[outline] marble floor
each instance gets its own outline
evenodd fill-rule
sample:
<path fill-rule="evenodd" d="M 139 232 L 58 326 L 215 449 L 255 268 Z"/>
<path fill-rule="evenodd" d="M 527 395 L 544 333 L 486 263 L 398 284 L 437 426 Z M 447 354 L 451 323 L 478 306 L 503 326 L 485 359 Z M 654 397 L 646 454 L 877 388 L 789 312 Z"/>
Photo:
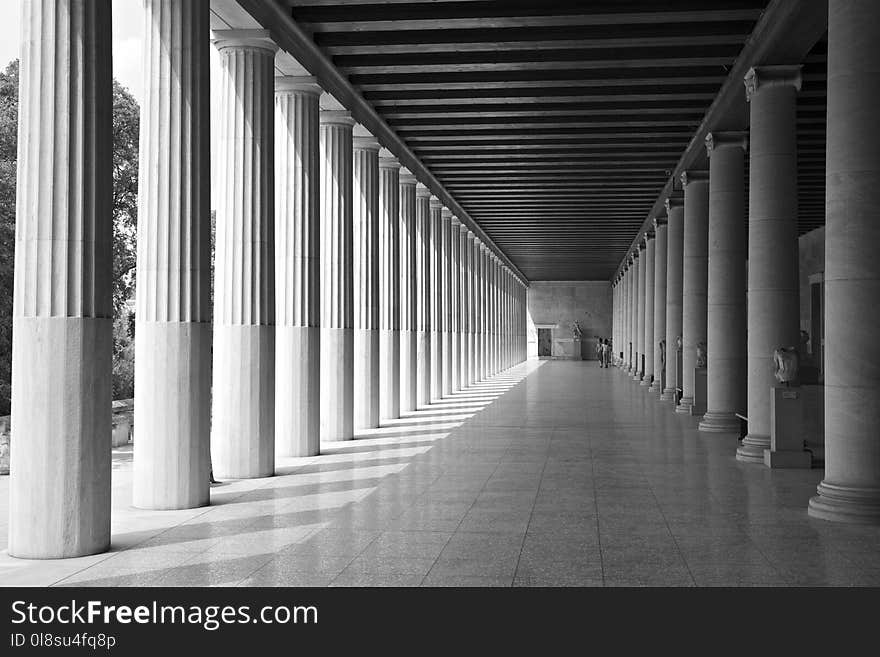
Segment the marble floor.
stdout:
<path fill-rule="evenodd" d="M 210 508 L 169 512 L 142 511 L 130 507 L 131 450 L 114 451 L 113 544 L 109 553 L 71 560 L 25 561 L 0 553 L 0 585 L 73 586 L 633 586 L 880 585 L 880 528 L 842 525 L 809 519 L 806 505 L 822 475 L 821 470 L 771 470 L 735 461 L 736 436 L 699 434 L 696 419 L 678 415 L 616 369 L 599 369 L 595 362 L 528 361 L 490 380 L 348 442 L 323 445 L 323 456 L 281 461 L 276 477 L 215 485 Z M 0 545 L 7 541 L 8 476 L 0 479 Z"/>

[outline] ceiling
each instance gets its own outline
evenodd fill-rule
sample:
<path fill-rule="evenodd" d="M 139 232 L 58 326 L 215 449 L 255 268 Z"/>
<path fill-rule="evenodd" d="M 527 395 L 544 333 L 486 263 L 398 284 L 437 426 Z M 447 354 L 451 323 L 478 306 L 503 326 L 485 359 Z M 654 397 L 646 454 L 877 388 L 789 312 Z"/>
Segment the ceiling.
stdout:
<path fill-rule="evenodd" d="M 288 0 L 293 19 L 459 203 L 529 280 L 606 280 L 612 277 L 712 102 L 766 4 L 766 0 L 676 0 L 661 2 L 619 0 L 615 2 L 488 0 L 410 2 L 395 0 Z M 806 149 L 802 154 L 802 230 L 822 221 L 824 162 L 824 46 L 819 43 L 805 66 L 804 92 L 799 100 L 799 133 Z"/>

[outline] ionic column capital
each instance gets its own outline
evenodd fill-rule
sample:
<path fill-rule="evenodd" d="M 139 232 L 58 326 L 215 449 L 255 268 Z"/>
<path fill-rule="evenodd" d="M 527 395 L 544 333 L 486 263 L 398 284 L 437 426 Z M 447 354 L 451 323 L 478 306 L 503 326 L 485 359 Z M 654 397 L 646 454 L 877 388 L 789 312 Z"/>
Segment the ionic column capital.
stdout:
<path fill-rule="evenodd" d="M 453 216 L 450 211 L 451 220 L 451 224 L 453 228 L 456 228 L 461 225 L 459 218 L 454 215 Z"/>
<path fill-rule="evenodd" d="M 718 132 L 710 132 L 705 139 L 707 154 L 711 157 L 713 150 L 725 147 L 737 147 L 742 148 L 746 153 L 748 150 L 748 132 L 744 131 L 720 131 Z"/>
<path fill-rule="evenodd" d="M 430 199 L 431 195 L 429 188 L 422 183 L 417 181 L 416 188 L 416 198 L 420 199 L 424 198 L 426 199 Z"/>
<path fill-rule="evenodd" d="M 640 252 L 646 250 L 647 236 L 643 236 L 638 245 L 638 251 Z"/>
<path fill-rule="evenodd" d="M 802 78 L 802 65 L 778 65 L 774 66 L 751 67 L 744 77 L 747 103 L 762 87 L 781 86 L 793 86 L 796 91 L 801 90 Z"/>
<path fill-rule="evenodd" d="M 290 95 L 305 94 L 319 96 L 323 91 L 314 76 L 275 76 L 274 81 L 275 95 Z"/>
<path fill-rule="evenodd" d="M 680 177 L 683 187 L 687 187 L 691 183 L 709 183 L 709 175 L 708 171 L 702 170 L 689 170 L 682 173 Z"/>
<path fill-rule="evenodd" d="M 465 234 L 468 232 L 468 228 L 464 223 L 459 220 L 459 228 L 461 233 Z"/>
<path fill-rule="evenodd" d="M 468 230 L 467 235 L 468 240 L 473 241 L 477 240 L 476 239 L 476 235 L 470 230 Z"/>
<path fill-rule="evenodd" d="M 269 30 L 259 29 L 229 29 L 225 30 L 213 30 L 214 38 L 212 42 L 219 52 L 228 49 L 265 50 L 273 54 L 278 50 L 277 44 L 272 40 Z"/>
<path fill-rule="evenodd" d="M 646 243 L 650 241 L 651 240 L 655 239 L 656 235 L 654 231 L 652 230 L 647 230 L 645 234 L 644 239 Z"/>
<path fill-rule="evenodd" d="M 442 203 L 440 199 L 435 196 L 431 195 L 429 201 L 430 206 L 432 210 L 435 209 L 441 209 L 442 213 Z"/>
<path fill-rule="evenodd" d="M 441 219 L 445 221 L 451 221 L 452 217 L 452 213 L 448 208 L 444 206 L 441 210 Z"/>
<path fill-rule="evenodd" d="M 655 231 L 659 229 L 660 227 L 665 226 L 668 222 L 668 216 L 658 216 L 653 219 L 653 226 Z"/>

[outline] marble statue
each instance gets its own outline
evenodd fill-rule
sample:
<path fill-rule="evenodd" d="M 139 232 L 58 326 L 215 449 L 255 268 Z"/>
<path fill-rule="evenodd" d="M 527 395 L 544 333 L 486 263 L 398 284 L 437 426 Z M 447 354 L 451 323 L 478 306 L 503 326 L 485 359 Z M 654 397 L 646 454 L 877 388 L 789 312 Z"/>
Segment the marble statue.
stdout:
<path fill-rule="evenodd" d="M 707 367 L 707 351 L 705 342 L 697 342 L 696 349 L 696 367 L 701 369 Z"/>
<path fill-rule="evenodd" d="M 578 321 L 576 319 L 571 325 L 572 338 L 575 340 L 580 340 L 582 337 L 582 330 Z"/>
<path fill-rule="evenodd" d="M 776 367 L 775 377 L 780 383 L 784 383 L 787 386 L 796 380 L 798 372 L 799 360 L 798 348 L 794 347 L 787 348 L 777 348 L 773 354 L 774 363 Z"/>

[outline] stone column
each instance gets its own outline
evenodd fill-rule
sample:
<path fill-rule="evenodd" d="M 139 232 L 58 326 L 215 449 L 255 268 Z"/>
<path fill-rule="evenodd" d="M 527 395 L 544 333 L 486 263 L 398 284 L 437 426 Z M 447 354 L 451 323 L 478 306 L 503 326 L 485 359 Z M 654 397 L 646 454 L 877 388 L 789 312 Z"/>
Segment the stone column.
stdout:
<path fill-rule="evenodd" d="M 629 333 L 630 327 L 629 285 L 631 277 L 630 272 L 631 258 L 628 254 L 624 263 L 621 284 L 621 341 L 619 349 L 622 353 L 619 364 L 619 368 L 625 372 L 628 370 L 629 365 L 630 341 L 630 337 Z"/>
<path fill-rule="evenodd" d="M 684 204 L 682 308 L 682 330 L 683 352 L 682 358 L 683 390 L 682 397 L 676 409 L 677 413 L 690 414 L 694 401 L 695 369 L 697 362 L 697 346 L 706 347 L 707 319 L 709 183 L 707 171 L 690 171 L 682 174 L 682 183 L 684 190 Z"/>
<path fill-rule="evenodd" d="M 416 367 L 417 361 L 416 306 L 417 297 L 416 268 L 416 178 L 407 168 L 401 168 L 399 176 L 399 222 L 400 260 L 399 269 L 400 291 L 400 412 L 415 410 L 417 393 Z"/>
<path fill-rule="evenodd" d="M 637 347 L 637 354 L 634 374 L 633 379 L 640 382 L 643 377 L 643 363 L 645 352 L 644 338 L 645 334 L 646 304 L 646 275 L 647 267 L 645 242 L 641 241 L 638 246 L 638 258 L 636 267 L 638 274 L 636 297 L 637 316 L 635 327 L 635 340 Z"/>
<path fill-rule="evenodd" d="M 479 383 L 484 377 L 483 372 L 484 354 L 482 340 L 483 307 L 482 282 L 482 253 L 483 245 L 481 240 L 475 237 L 473 247 L 474 277 L 473 295 L 474 307 L 474 381 Z"/>
<path fill-rule="evenodd" d="M 357 125 L 353 139 L 353 238 L 354 306 L 354 346 L 353 425 L 355 430 L 375 428 L 380 425 L 380 386 L 379 271 L 379 154 L 380 146 L 377 140 Z"/>
<path fill-rule="evenodd" d="M 430 216 L 429 220 L 430 230 L 430 248 L 431 252 L 430 261 L 431 276 L 429 293 L 431 306 L 430 315 L 431 334 L 430 338 L 431 360 L 431 381 L 430 400 L 440 399 L 442 395 L 443 345 L 443 286 L 442 235 L 442 203 L 432 195 L 429 200 Z"/>
<path fill-rule="evenodd" d="M 441 294 L 443 306 L 442 315 L 443 328 L 442 333 L 442 396 L 446 397 L 452 394 L 453 328 L 452 306 L 453 300 L 452 253 L 452 225 L 451 227 L 452 213 L 444 206 L 441 210 L 441 265 L 442 275 L 442 281 Z"/>
<path fill-rule="evenodd" d="M 737 460 L 764 463 L 764 450 L 770 448 L 770 390 L 777 382 L 774 375 L 773 351 L 781 347 L 797 347 L 799 343 L 799 282 L 797 228 L 797 174 L 796 97 L 801 81 L 800 66 L 769 66 L 750 70 L 745 79 L 750 109 L 750 135 L 748 257 L 747 405 L 748 433 L 737 453 Z"/>
<path fill-rule="evenodd" d="M 649 231 L 646 235 L 646 248 L 644 252 L 645 260 L 645 314 L 643 343 L 644 347 L 644 371 L 642 381 L 642 386 L 651 386 L 654 376 L 654 308 L 655 292 L 654 288 L 655 270 L 655 235 L 653 231 Z"/>
<path fill-rule="evenodd" d="M 667 366 L 666 335 L 666 302 L 667 280 L 667 218 L 663 216 L 654 219 L 655 241 L 654 276 L 654 311 L 653 334 L 654 364 L 654 380 L 649 390 L 653 393 L 662 393 L 663 376 Z M 665 343 L 661 350 L 661 342 Z"/>
<path fill-rule="evenodd" d="M 674 401 L 676 389 L 680 383 L 676 378 L 676 343 L 682 333 L 682 288 L 683 266 L 683 200 L 679 198 L 667 198 L 666 203 L 668 228 L 667 233 L 666 320 L 666 387 L 661 394 L 660 401 Z"/>
<path fill-rule="evenodd" d="M 222 70 L 220 100 L 219 154 L 216 163 L 218 191 L 216 215 L 213 372 L 211 453 L 214 475 L 219 478 L 247 478 L 271 476 L 274 471 L 275 441 L 275 333 L 274 84 L 274 55 L 277 48 L 265 31 L 225 30 L 214 32 Z"/>
<path fill-rule="evenodd" d="M 741 424 L 735 413 L 745 411 L 746 371 L 746 249 L 744 164 L 747 136 L 745 132 L 733 133 L 715 132 L 707 136 L 706 142 L 710 160 L 708 251 L 707 339 L 707 411 L 699 425 L 701 432 L 738 432 Z"/>
<path fill-rule="evenodd" d="M 490 376 L 489 371 L 490 355 L 489 351 L 488 336 L 489 309 L 488 300 L 488 248 L 485 244 L 481 244 L 480 249 L 480 305 L 481 311 L 480 332 L 480 340 L 482 356 L 481 365 L 481 379 L 484 380 Z"/>
<path fill-rule="evenodd" d="M 474 257 L 475 239 L 474 233 L 468 230 L 466 234 L 467 262 L 466 274 L 467 308 L 468 313 L 467 326 L 467 373 L 466 384 L 471 387 L 476 381 L 476 363 L 477 355 L 475 335 L 476 313 L 475 282 L 475 261 Z"/>
<path fill-rule="evenodd" d="M 500 367 L 498 349 L 498 285 L 499 273 L 497 257 L 490 253 L 492 277 L 490 295 L 491 293 L 491 339 L 492 361 L 492 375 L 496 374 L 500 371 Z"/>
<path fill-rule="evenodd" d="M 460 350 L 461 355 L 460 368 L 460 387 L 463 391 L 469 384 L 469 372 L 471 365 L 471 352 L 469 340 L 470 322 L 470 311 L 471 301 L 469 295 L 469 259 L 468 228 L 462 223 L 459 228 L 460 252 Z"/>
<path fill-rule="evenodd" d="M 809 506 L 809 515 L 831 521 L 880 523 L 880 353 L 876 332 L 880 302 L 880 262 L 875 254 L 880 235 L 876 209 L 880 206 L 880 138 L 875 116 L 880 95 L 880 76 L 876 62 L 880 61 L 880 6 L 866 0 L 829 0 L 828 53 L 827 166 L 825 268 L 825 441 L 826 451 L 825 476 Z"/>
<path fill-rule="evenodd" d="M 275 449 L 278 456 L 314 456 L 320 452 L 320 259 L 319 100 L 321 89 L 312 76 L 288 76 L 275 79 L 275 232 L 276 236 L 275 273 L 276 280 Z"/>
<path fill-rule="evenodd" d="M 13 333 L 9 553 L 13 557 L 46 559 L 82 556 L 105 551 L 110 543 L 112 328 L 112 167 L 111 2 L 97 0 L 90 2 L 28 3 L 22 12 L 19 96 Z"/>
<path fill-rule="evenodd" d="M 144 62 L 147 70 L 140 138 L 139 204 L 136 311 L 133 506 L 150 509 L 174 509 L 200 507 L 209 502 L 211 354 L 210 275 L 210 158 L 208 66 L 209 46 L 209 2 L 176 3 L 165 0 L 150 0 L 144 4 Z"/>
<path fill-rule="evenodd" d="M 416 407 L 429 405 L 431 400 L 431 314 L 432 295 L 431 278 L 431 237 L 430 190 L 420 182 L 416 187 L 416 266 L 415 279 L 417 287 L 416 293 L 416 335 L 417 347 L 416 370 Z"/>
<path fill-rule="evenodd" d="M 458 392 L 461 388 L 462 342 L 461 335 L 461 253 L 460 222 L 457 217 L 453 216 L 450 223 L 450 254 L 451 320 L 451 362 L 452 392 Z"/>
<path fill-rule="evenodd" d="M 641 268 L 639 248 L 637 246 L 632 255 L 633 259 L 631 270 L 632 274 L 631 291 L 631 328 L 630 326 L 632 348 L 629 374 L 633 379 L 637 379 L 639 375 L 639 368 L 640 352 L 641 346 L 639 336 L 639 322 L 642 312 L 640 300 L 643 289 L 643 280 L 640 291 Z"/>
<path fill-rule="evenodd" d="M 352 130 L 354 123 L 349 112 L 342 110 L 322 110 L 320 114 L 321 208 L 321 387 L 320 397 L 322 442 L 353 439 L 354 354 L 353 349 L 353 274 L 352 263 L 353 241 L 353 188 L 352 163 L 353 153 Z"/>
<path fill-rule="evenodd" d="M 380 419 L 394 419 L 400 417 L 400 361 L 400 286 L 399 265 L 400 240 L 399 235 L 399 161 L 384 150 L 379 157 L 379 171 L 380 177 L 379 192 L 380 292 L 380 362 L 379 375 L 380 397 Z"/>

